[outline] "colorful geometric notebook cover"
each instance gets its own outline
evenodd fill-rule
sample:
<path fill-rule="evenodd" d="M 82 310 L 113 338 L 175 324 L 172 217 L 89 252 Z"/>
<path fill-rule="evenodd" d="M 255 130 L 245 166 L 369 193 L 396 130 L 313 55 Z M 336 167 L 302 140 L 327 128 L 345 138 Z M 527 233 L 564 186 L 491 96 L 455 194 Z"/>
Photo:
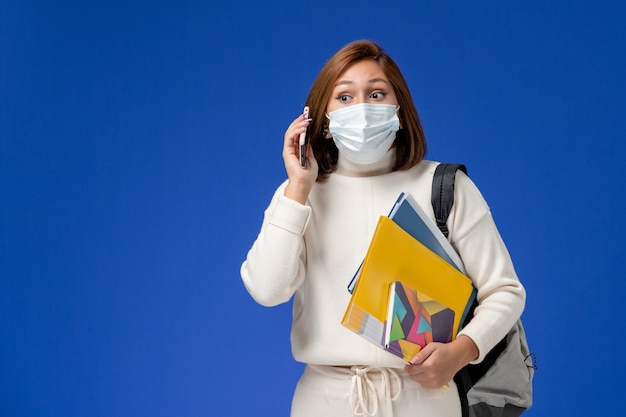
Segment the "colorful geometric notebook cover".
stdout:
<path fill-rule="evenodd" d="M 391 285 L 389 303 L 389 313 L 385 328 L 385 349 L 408 362 L 424 347 L 430 342 L 439 342 L 446 343 L 453 340 L 454 311 L 422 293 L 401 282 L 397 281 Z"/>

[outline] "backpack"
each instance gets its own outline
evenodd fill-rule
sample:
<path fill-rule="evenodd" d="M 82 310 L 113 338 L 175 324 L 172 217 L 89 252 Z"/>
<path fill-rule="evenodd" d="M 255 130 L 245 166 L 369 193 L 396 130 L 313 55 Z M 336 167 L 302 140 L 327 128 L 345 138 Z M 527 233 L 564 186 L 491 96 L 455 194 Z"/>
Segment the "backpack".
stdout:
<path fill-rule="evenodd" d="M 522 323 L 520 318 L 514 325 L 507 335 L 489 352 L 481 363 L 464 367 L 453 377 L 460 395 L 463 417 L 517 417 L 532 405 L 532 381 L 536 367 L 535 355 L 530 352 Z M 433 179 L 431 200 L 438 226 L 444 236 L 448 237 L 448 229 L 446 223 L 454 202 L 454 186 L 456 171 L 460 170 L 467 174 L 466 166 L 459 164 L 439 164 L 436 169 Z M 464 323 L 466 325 L 473 316 L 473 310 L 479 304 L 475 301 Z"/>

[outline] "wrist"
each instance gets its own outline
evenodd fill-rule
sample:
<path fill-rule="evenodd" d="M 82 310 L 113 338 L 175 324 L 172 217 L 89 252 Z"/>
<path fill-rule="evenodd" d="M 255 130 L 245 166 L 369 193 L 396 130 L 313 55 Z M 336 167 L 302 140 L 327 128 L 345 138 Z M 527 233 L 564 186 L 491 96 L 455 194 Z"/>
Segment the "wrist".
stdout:
<path fill-rule="evenodd" d="M 455 355 L 459 360 L 459 370 L 465 366 L 479 357 L 479 350 L 477 346 L 473 340 L 469 337 L 465 335 L 461 335 L 453 342 L 455 347 Z"/>
<path fill-rule="evenodd" d="M 284 196 L 304 205 L 308 199 L 309 189 L 301 184 L 294 182 L 290 180 L 287 185 L 284 191 Z"/>

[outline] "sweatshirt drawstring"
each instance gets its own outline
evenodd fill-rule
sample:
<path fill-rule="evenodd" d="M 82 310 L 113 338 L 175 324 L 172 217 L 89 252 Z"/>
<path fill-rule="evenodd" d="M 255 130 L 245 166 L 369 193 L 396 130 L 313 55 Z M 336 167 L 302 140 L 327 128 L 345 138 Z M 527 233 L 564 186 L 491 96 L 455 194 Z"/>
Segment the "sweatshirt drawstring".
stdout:
<path fill-rule="evenodd" d="M 388 368 L 378 368 L 366 366 L 354 366 L 351 368 L 354 373 L 352 377 L 351 392 L 350 402 L 353 409 L 353 414 L 357 416 L 375 416 L 378 410 L 378 397 L 379 393 L 385 400 L 385 403 L 388 411 L 388 415 L 392 416 L 392 401 L 396 399 L 400 394 L 402 387 L 402 381 L 398 374 L 393 370 Z M 380 392 L 377 391 L 374 384 L 367 374 L 371 371 L 376 371 L 380 373 L 381 377 L 381 383 Z M 394 394 L 391 377 L 396 381 L 397 388 Z"/>

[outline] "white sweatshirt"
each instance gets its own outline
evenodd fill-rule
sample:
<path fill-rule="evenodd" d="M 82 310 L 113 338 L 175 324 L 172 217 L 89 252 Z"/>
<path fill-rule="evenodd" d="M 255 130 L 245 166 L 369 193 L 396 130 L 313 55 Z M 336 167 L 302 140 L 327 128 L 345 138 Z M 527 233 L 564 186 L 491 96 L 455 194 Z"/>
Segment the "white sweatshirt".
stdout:
<path fill-rule="evenodd" d="M 380 215 L 387 215 L 401 192 L 409 192 L 434 221 L 431 204 L 431 188 L 436 162 L 422 161 L 414 168 L 404 171 L 391 171 L 396 153 L 391 149 L 380 162 L 366 166 L 354 164 L 340 157 L 337 169 L 326 182 L 316 182 L 305 206 L 283 196 L 286 181 L 276 191 L 266 211 L 260 232 L 241 267 L 241 275 L 246 288 L 255 300 L 266 307 L 289 301 L 294 294 L 291 340 L 294 359 L 309 364 L 349 366 L 354 365 L 401 368 L 405 363 L 394 355 L 379 348 L 340 324 L 350 297 L 347 286 L 364 257 Z M 521 314 L 525 301 L 525 291 L 517 277 L 509 255 L 493 221 L 489 208 L 476 187 L 466 175 L 458 172 L 455 187 L 455 203 L 448 221 L 451 242 L 463 260 L 467 273 L 478 290 L 477 296 L 480 303 L 471 322 L 460 333 L 468 336 L 477 344 L 480 354 L 475 363 L 480 362 L 492 347 L 503 338 Z"/>

